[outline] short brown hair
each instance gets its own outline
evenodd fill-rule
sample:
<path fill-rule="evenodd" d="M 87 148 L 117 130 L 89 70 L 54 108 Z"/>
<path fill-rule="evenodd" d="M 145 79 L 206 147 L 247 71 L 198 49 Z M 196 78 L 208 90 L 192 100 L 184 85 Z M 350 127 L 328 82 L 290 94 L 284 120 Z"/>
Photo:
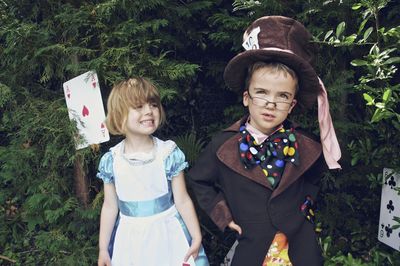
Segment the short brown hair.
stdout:
<path fill-rule="evenodd" d="M 298 77 L 297 76 L 296 72 L 283 63 L 277 62 L 265 62 L 259 61 L 249 66 L 247 74 L 245 81 L 245 90 L 248 90 L 250 85 L 250 81 L 254 72 L 259 69 L 263 68 L 267 68 L 269 70 L 274 73 L 278 72 L 282 72 L 286 74 L 288 74 L 293 78 L 296 83 L 295 92 L 297 92 L 299 87 Z"/>
<path fill-rule="evenodd" d="M 118 135 L 125 135 L 125 125 L 129 111 L 129 108 L 135 108 L 146 103 L 155 103 L 159 109 L 160 113 L 160 127 L 165 121 L 165 113 L 161 103 L 160 95 L 155 85 L 144 77 L 135 77 L 119 82 L 113 87 L 108 99 L 107 104 L 108 113 L 106 119 L 107 128 L 111 134 Z"/>

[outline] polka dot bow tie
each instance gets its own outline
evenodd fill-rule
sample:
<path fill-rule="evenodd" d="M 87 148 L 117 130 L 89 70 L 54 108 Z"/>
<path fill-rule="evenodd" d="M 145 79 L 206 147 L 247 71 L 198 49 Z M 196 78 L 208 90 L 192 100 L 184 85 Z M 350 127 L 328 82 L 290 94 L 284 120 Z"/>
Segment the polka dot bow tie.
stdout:
<path fill-rule="evenodd" d="M 240 128 L 241 137 L 239 140 L 239 145 L 240 161 L 244 164 L 245 168 L 250 169 L 256 165 L 260 166 L 271 185 L 274 190 L 279 183 L 285 166 L 286 162 L 290 162 L 298 166 L 298 151 L 297 153 L 298 146 L 293 128 L 286 130 L 282 128 L 278 130 L 270 136 L 261 144 L 257 144 L 255 140 L 247 130 L 244 124 Z"/>

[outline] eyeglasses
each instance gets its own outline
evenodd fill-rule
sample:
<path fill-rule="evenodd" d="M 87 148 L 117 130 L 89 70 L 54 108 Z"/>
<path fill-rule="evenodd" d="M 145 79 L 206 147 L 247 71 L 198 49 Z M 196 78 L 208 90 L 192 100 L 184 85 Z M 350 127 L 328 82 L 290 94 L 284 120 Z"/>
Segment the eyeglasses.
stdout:
<path fill-rule="evenodd" d="M 254 105 L 262 107 L 267 107 L 269 103 L 273 104 L 273 105 L 276 110 L 283 111 L 288 111 L 290 108 L 293 102 L 293 101 L 288 102 L 276 101 L 277 102 L 270 101 L 264 98 L 258 97 L 252 97 L 248 90 L 248 95 L 249 97 L 252 101 Z"/>

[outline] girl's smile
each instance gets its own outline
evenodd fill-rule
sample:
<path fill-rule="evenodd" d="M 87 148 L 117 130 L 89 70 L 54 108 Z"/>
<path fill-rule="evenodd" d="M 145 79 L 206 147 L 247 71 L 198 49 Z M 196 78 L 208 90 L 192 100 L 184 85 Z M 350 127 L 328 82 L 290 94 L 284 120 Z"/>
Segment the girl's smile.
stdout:
<path fill-rule="evenodd" d="M 141 124 L 145 126 L 150 127 L 154 126 L 154 119 L 147 119 L 149 120 L 144 120 L 140 121 L 140 125 Z"/>

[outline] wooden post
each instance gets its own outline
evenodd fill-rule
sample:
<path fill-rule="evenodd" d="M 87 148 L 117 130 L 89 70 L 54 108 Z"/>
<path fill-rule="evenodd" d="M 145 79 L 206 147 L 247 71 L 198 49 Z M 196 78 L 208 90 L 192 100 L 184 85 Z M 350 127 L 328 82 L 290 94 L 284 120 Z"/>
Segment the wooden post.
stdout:
<path fill-rule="evenodd" d="M 83 155 L 79 153 L 77 153 L 74 164 L 74 179 L 76 195 L 82 205 L 86 208 L 88 205 L 89 198 L 88 183 L 87 177 L 83 166 Z"/>

